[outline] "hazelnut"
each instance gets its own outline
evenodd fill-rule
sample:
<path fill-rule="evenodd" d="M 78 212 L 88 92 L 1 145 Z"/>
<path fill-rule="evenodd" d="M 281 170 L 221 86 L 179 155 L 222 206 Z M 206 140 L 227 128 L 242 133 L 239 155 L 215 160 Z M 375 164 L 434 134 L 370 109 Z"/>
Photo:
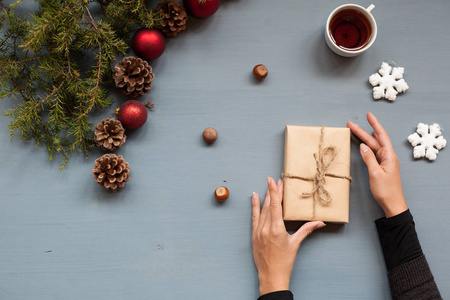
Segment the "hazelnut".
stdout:
<path fill-rule="evenodd" d="M 214 143 L 217 139 L 218 135 L 217 131 L 213 128 L 211 127 L 207 127 L 203 132 L 203 139 L 208 143 Z"/>
<path fill-rule="evenodd" d="M 222 187 L 218 187 L 215 191 L 215 197 L 219 202 L 223 202 L 224 201 L 229 197 L 229 190 L 224 186 L 220 186 Z"/>
<path fill-rule="evenodd" d="M 261 80 L 262 79 L 266 78 L 268 74 L 268 72 L 267 68 L 263 65 L 262 64 L 258 64 L 253 68 L 253 72 L 256 78 Z"/>

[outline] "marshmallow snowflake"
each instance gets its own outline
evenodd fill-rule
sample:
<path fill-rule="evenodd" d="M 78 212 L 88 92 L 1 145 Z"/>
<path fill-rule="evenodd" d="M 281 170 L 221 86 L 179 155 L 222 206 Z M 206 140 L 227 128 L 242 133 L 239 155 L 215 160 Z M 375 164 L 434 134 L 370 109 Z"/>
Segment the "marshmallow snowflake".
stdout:
<path fill-rule="evenodd" d="M 417 131 L 415 133 L 408 136 L 408 140 L 414 147 L 414 158 L 418 158 L 425 157 L 432 161 L 436 159 L 438 154 L 440 150 L 446 146 L 446 140 L 442 137 L 441 127 L 437 124 L 430 125 L 419 123 L 417 127 Z"/>
<path fill-rule="evenodd" d="M 403 78 L 404 71 L 404 67 L 391 67 L 387 62 L 383 62 L 379 71 L 379 73 L 372 74 L 369 79 L 370 84 L 374 86 L 373 91 L 373 97 L 377 100 L 383 98 L 383 97 L 391 101 L 395 101 L 397 93 L 405 92 L 409 88 L 407 84 Z"/>

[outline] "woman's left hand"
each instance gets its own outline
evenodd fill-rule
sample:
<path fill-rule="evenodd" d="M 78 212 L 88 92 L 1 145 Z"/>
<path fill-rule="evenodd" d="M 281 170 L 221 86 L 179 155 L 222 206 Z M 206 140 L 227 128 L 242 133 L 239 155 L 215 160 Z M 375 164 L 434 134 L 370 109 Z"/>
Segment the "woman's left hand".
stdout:
<path fill-rule="evenodd" d="M 258 276 L 260 284 L 260 295 L 282 290 L 289 290 L 290 277 L 295 261 L 298 250 L 302 241 L 316 229 L 326 226 L 322 221 L 317 221 L 305 223 L 298 231 L 291 235 L 286 230 L 283 220 L 282 214 L 283 182 L 280 178 L 277 184 L 270 176 L 268 179 L 268 188 L 262 209 L 260 209 L 260 200 L 258 194 L 253 193 L 252 198 L 252 223 L 253 231 L 252 235 L 253 253 L 255 264 L 258 271 Z"/>

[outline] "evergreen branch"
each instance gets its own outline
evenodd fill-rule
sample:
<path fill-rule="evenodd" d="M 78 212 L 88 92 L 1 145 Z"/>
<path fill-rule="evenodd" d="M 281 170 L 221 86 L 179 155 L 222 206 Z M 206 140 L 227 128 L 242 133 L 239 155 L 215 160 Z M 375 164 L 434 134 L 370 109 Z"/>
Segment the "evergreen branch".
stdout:
<path fill-rule="evenodd" d="M 125 54 L 130 32 L 142 24 L 148 27 L 157 26 L 162 19 L 161 15 L 149 9 L 150 0 L 125 0 L 111 1 L 97 0 L 102 6 L 104 13 L 97 22 L 88 6 L 90 1 L 84 0 L 38 0 L 40 8 L 32 17 L 33 21 L 28 21 L 15 13 L 12 7 L 7 7 L 0 1 L 0 28 L 4 29 L 0 34 L 0 98 L 15 97 L 19 102 L 11 109 L 4 113 L 13 119 L 9 124 L 11 140 L 16 135 L 20 140 L 35 139 L 36 145 L 45 144 L 49 153 L 49 158 L 53 160 L 55 153 L 60 153 L 64 159 L 61 166 L 61 170 L 66 166 L 70 154 L 76 149 L 88 155 L 88 150 L 94 145 L 92 134 L 93 126 L 89 121 L 89 115 L 93 110 L 106 107 L 112 103 L 104 84 L 112 81 L 111 72 L 111 65 L 116 59 L 116 55 Z M 88 68 L 83 60 L 89 53 L 94 53 L 95 64 Z"/>
<path fill-rule="evenodd" d="M 37 102 L 34 104 L 36 108 L 41 107 L 43 110 L 43 104 L 51 97 L 56 94 L 57 91 L 63 86 L 64 82 L 64 80 L 60 85 L 59 87 L 52 89 L 54 90 L 43 99 L 41 101 Z M 27 118 L 28 114 L 32 113 L 36 115 L 37 117 L 37 111 L 39 110 L 30 110 L 30 111 L 22 113 L 23 114 L 19 117 L 15 117 L 17 122 L 19 123 L 23 121 Z M 44 128 L 46 126 L 41 122 Z"/>
<path fill-rule="evenodd" d="M 18 92 L 19 92 L 22 97 L 25 100 L 23 101 L 27 101 L 29 99 L 22 93 L 22 89 L 20 89 L 19 84 L 13 79 L 11 79 L 11 81 L 14 85 L 14 86 L 17 90 L 18 91 L 13 90 L 13 93 Z"/>
<path fill-rule="evenodd" d="M 14 62 L 18 64 L 24 63 L 35 60 L 39 60 L 43 57 L 30 57 L 32 58 L 28 58 L 18 61 Z"/>
<path fill-rule="evenodd" d="M 42 107 L 44 103 L 51 97 L 56 94 L 59 89 L 65 84 L 65 81 L 62 81 L 60 85 L 52 90 L 50 94 L 49 94 L 43 99 L 38 103 L 37 102 L 36 106 L 41 105 Z"/>
<path fill-rule="evenodd" d="M 68 52 L 66 55 L 67 58 L 68 70 L 69 75 L 73 76 L 71 64 L 70 54 Z"/>
<path fill-rule="evenodd" d="M 87 6 L 86 9 L 86 10 L 88 14 L 89 20 L 92 25 L 95 29 L 99 29 L 98 28 L 91 14 L 89 9 L 88 8 Z"/>
<path fill-rule="evenodd" d="M 100 82 L 101 78 L 100 77 L 102 68 L 101 63 L 101 45 L 99 45 L 99 57 L 97 65 L 98 72 L 97 73 L 96 83 L 95 87 L 91 90 L 94 94 L 91 98 L 89 105 L 85 110 L 78 118 L 82 118 L 84 117 L 94 108 L 98 94 Z"/>
<path fill-rule="evenodd" d="M 2 98 L 6 98 L 14 94 L 15 93 L 17 92 L 14 90 L 11 91 L 11 92 L 4 94 L 2 94 Z"/>
<path fill-rule="evenodd" d="M 141 0 L 137 0 L 137 2 L 132 0 L 130 1 L 120 0 L 119 2 L 123 3 L 128 5 L 128 10 L 129 8 L 132 13 L 136 13 L 138 12 L 142 9 L 145 8 L 145 5 L 143 5 L 143 1 Z"/>
<path fill-rule="evenodd" d="M 4 39 L 3 41 L 0 45 L 1 48 L 8 40 L 13 34 L 12 30 L 11 32 L 10 30 L 8 34 Z"/>
<path fill-rule="evenodd" d="M 55 22 L 54 22 L 57 18 L 61 16 L 62 12 L 63 11 L 59 11 L 57 14 L 50 19 L 48 19 L 44 16 L 41 18 L 35 18 L 38 23 L 35 27 L 30 33 L 30 36 L 28 37 L 28 41 L 20 45 L 20 47 L 22 47 L 26 50 L 33 50 L 36 52 L 38 51 L 42 44 L 39 42 L 44 38 L 47 33 L 47 29 L 52 25 L 54 26 Z M 39 24 L 41 22 L 44 24 Z"/>

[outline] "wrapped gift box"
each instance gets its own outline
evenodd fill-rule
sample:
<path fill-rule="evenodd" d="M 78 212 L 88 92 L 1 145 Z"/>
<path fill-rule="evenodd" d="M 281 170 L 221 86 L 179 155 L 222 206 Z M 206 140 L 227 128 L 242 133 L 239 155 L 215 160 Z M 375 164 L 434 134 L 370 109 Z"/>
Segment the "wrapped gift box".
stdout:
<path fill-rule="evenodd" d="M 287 125 L 285 131 L 285 144 L 284 171 L 283 175 L 284 183 L 283 216 L 285 221 L 303 221 L 318 220 L 339 223 L 349 223 L 349 196 L 351 179 L 350 174 L 350 151 L 351 141 L 349 128 L 343 128 L 297 126 Z"/>

